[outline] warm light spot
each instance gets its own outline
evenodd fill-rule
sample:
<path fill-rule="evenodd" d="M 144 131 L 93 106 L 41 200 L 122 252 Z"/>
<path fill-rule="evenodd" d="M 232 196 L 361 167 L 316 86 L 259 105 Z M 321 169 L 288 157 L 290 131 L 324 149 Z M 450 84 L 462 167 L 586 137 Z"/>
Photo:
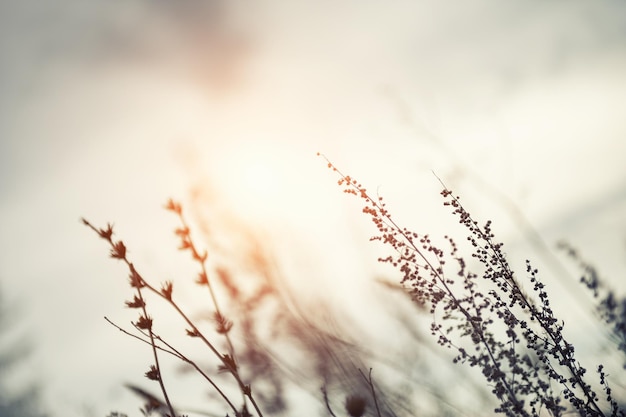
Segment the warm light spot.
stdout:
<path fill-rule="evenodd" d="M 249 152 L 243 154 L 241 159 L 235 162 L 237 170 L 240 174 L 241 188 L 243 193 L 250 193 L 252 198 L 257 199 L 275 197 L 281 186 L 281 175 L 285 174 L 279 172 L 282 168 L 280 162 L 276 156 L 261 149 L 253 153 Z"/>
<path fill-rule="evenodd" d="M 261 141 L 239 142 L 220 149 L 219 159 L 213 167 L 215 183 L 236 211 L 248 218 L 254 218 L 271 216 L 282 211 L 293 204 L 294 199 L 298 199 L 297 190 L 297 178 L 303 176 L 304 170 L 298 168 L 296 161 L 298 156 L 295 150 L 283 142 L 265 140 Z"/>

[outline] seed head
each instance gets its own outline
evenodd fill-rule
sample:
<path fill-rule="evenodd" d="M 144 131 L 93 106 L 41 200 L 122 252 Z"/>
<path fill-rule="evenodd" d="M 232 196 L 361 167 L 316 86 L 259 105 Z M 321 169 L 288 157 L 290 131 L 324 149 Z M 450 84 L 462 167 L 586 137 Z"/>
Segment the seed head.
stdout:
<path fill-rule="evenodd" d="M 364 414 L 366 406 L 366 399 L 359 395 L 351 395 L 346 398 L 345 406 L 346 410 L 350 416 L 355 417 L 360 417 Z"/>

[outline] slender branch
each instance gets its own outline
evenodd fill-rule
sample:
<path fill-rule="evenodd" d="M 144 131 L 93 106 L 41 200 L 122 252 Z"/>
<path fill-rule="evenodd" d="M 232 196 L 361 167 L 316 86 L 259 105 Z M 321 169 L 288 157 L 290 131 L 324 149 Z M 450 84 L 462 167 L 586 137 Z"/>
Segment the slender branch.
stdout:
<path fill-rule="evenodd" d="M 181 222 L 182 228 L 176 231 L 181 236 L 182 242 L 181 249 L 190 249 L 193 259 L 200 264 L 202 281 L 208 288 L 212 302 L 219 317 L 224 317 L 220 309 L 219 304 L 206 268 L 207 252 L 200 254 L 189 232 L 190 229 L 182 212 L 182 207 L 177 203 L 170 199 L 165 208 L 176 213 Z M 224 365 L 230 372 L 236 380 L 238 384 L 243 397 L 248 399 L 251 403 L 260 417 L 264 416 L 257 403 L 252 395 L 251 387 L 243 382 L 238 372 L 234 346 L 228 332 L 223 333 L 227 343 L 230 356 L 228 358 L 217 351 L 173 301 L 170 297 L 166 297 L 159 292 L 158 293 L 163 297 L 167 299 L 198 335 L 222 361 Z"/>
<path fill-rule="evenodd" d="M 324 384 L 321 388 L 321 391 L 323 395 L 324 402 L 329 412 L 332 417 L 336 417 L 330 405 L 327 393 L 326 387 Z"/>
<path fill-rule="evenodd" d="M 175 356 L 182 360 L 190 365 L 210 383 L 218 393 L 227 403 L 233 410 L 234 413 L 237 414 L 237 410 L 236 408 L 225 394 L 213 380 L 193 361 L 183 354 L 170 344 L 161 337 L 155 334 L 155 338 L 164 344 L 170 349 L 174 352 Z M 137 329 L 140 331 L 142 329 Z"/>
<path fill-rule="evenodd" d="M 370 388 L 376 409 L 378 417 L 381 417 L 381 415 L 374 386 L 371 375 L 372 373 L 372 368 L 369 369 L 369 373 L 367 377 L 365 375 L 363 371 L 360 368 L 358 369 L 361 375 L 368 384 Z"/>
<path fill-rule="evenodd" d="M 142 338 L 126 330 L 120 326 L 111 321 L 108 317 L 105 316 L 104 319 L 110 324 L 119 330 L 127 335 L 140 341 L 143 343 L 150 345 L 150 341 Z M 183 358 L 174 352 L 163 348 L 159 346 L 156 348 L 179 359 L 183 360 Z M 142 330 L 139 329 L 133 324 L 134 327 L 140 331 Z"/>
<path fill-rule="evenodd" d="M 495 367 L 500 368 L 499 363 L 494 356 L 491 348 L 482 331 L 474 321 L 471 314 L 463 307 L 447 283 L 439 268 L 435 268 L 433 264 L 415 244 L 413 239 L 406 230 L 400 227 L 391 217 L 387 210 L 376 201 L 359 185 L 349 177 L 345 175 L 332 164 L 324 155 L 318 154 L 328 161 L 328 166 L 334 170 L 351 189 L 351 193 L 359 196 L 372 206 L 377 213 L 380 213 L 382 220 L 378 217 L 379 221 L 383 222 L 389 228 L 400 234 L 408 246 L 415 253 L 423 260 L 428 267 L 433 277 L 444 291 L 446 297 L 450 299 L 457 306 L 468 322 L 480 337 L 481 343 L 487 351 L 490 361 Z M 523 410 L 522 403 L 517 397 L 515 392 L 506 379 L 506 374 L 502 372 L 498 378 L 506 390 L 511 401 L 516 405 L 516 409 Z M 372 215 L 372 212 L 364 210 Z M 395 249 L 395 244 L 391 242 L 394 247 Z"/>
<path fill-rule="evenodd" d="M 131 284 L 136 290 L 137 295 L 140 307 L 143 315 L 139 317 L 139 322 L 142 322 L 149 333 L 150 343 L 155 364 L 156 378 L 158 381 L 165 401 L 172 417 L 175 417 L 175 412 L 170 400 L 163 380 L 163 376 L 161 371 L 157 349 L 153 332 L 152 331 L 152 320 L 148 315 L 145 302 L 141 288 L 145 282 L 141 276 L 136 270 L 133 265 L 128 259 L 126 255 L 126 248 L 123 241 L 114 242 L 112 238 L 113 232 L 112 225 L 109 224 L 106 229 L 98 229 L 85 219 L 82 219 L 83 223 L 94 231 L 101 237 L 107 241 L 111 247 L 111 257 L 121 260 L 125 263 L 130 272 Z"/>

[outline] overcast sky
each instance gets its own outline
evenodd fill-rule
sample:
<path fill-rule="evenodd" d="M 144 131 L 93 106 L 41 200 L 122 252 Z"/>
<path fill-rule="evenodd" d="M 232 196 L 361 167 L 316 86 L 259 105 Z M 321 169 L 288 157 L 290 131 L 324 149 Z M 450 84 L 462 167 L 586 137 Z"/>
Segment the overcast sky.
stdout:
<path fill-rule="evenodd" d="M 446 234 L 446 213 L 441 211 L 435 172 L 485 219 L 502 220 L 495 229 L 516 248 L 531 248 L 504 201 L 511 201 L 550 245 L 564 237 L 604 268 L 605 277 L 623 278 L 626 259 L 626 105 L 626 5 L 621 1 L 356 1 L 301 1 L 167 2 L 25 1 L 0 3 L 0 283 L 10 300 L 20 301 L 35 350 L 31 367 L 44 385 L 46 405 L 58 415 L 103 415 L 117 407 L 132 407 L 132 399 L 119 383 L 140 378 L 145 366 L 135 344 L 120 337 L 101 319 L 105 314 L 129 320 L 118 311 L 126 294 L 124 271 L 107 258 L 108 248 L 78 222 L 82 215 L 99 225 L 112 221 L 137 258 L 160 282 L 178 270 L 171 231 L 176 223 L 160 208 L 169 196 L 189 203 L 193 190 L 212 190 L 213 204 L 246 219 L 283 249 L 297 242 L 324 265 L 306 273 L 337 277 L 372 273 L 375 263 L 366 241 L 371 230 L 355 204 L 342 195 L 318 150 L 371 189 L 379 189 L 403 222 L 424 232 Z M 347 288 L 351 284 L 334 281 L 332 288 Z"/>

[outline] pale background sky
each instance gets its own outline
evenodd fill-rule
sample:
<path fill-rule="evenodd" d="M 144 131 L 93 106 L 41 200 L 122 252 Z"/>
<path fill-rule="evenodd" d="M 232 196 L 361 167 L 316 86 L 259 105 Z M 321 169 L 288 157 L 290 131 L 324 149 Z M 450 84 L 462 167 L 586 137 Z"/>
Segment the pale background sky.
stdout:
<path fill-rule="evenodd" d="M 440 209 L 439 185 L 431 170 L 457 191 L 482 220 L 491 218 L 518 261 L 533 256 L 531 247 L 501 202 L 508 197 L 552 247 L 560 237 L 571 241 L 622 290 L 626 263 L 626 4 L 621 1 L 339 1 L 175 2 L 106 2 L 56 0 L 43 3 L 29 0 L 0 3 L 0 283 L 9 303 L 19 303 L 25 315 L 21 322 L 35 347 L 28 366 L 43 386 L 45 403 L 56 416 L 103 415 L 114 409 L 135 413 L 136 400 L 119 386 L 122 381 L 138 381 L 146 367 L 143 349 L 106 325 L 103 315 L 131 320 L 120 307 L 127 294 L 124 271 L 107 257 L 108 248 L 78 222 L 82 215 L 99 225 L 112 221 L 139 264 L 159 282 L 175 274 L 187 258 L 174 255 L 173 219 L 160 208 L 169 196 L 188 202 L 193 188 L 209 187 L 221 196 L 213 202 L 254 223 L 284 258 L 288 256 L 306 292 L 342 301 L 358 277 L 376 272 L 377 248 L 366 241 L 372 229 L 356 204 L 342 195 L 318 150 L 371 189 L 379 188 L 400 221 L 423 232 L 444 235 L 450 216 Z"/>

